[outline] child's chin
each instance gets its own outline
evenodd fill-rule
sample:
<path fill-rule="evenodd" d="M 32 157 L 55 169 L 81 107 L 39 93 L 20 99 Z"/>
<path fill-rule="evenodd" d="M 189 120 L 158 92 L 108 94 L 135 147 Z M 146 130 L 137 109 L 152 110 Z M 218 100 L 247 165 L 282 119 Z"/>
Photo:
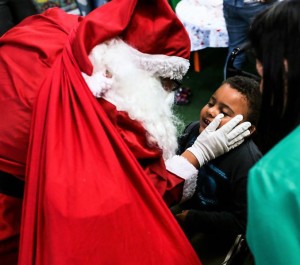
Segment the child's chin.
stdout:
<path fill-rule="evenodd" d="M 199 132 L 200 133 L 202 133 L 205 129 L 207 126 L 200 125 Z"/>

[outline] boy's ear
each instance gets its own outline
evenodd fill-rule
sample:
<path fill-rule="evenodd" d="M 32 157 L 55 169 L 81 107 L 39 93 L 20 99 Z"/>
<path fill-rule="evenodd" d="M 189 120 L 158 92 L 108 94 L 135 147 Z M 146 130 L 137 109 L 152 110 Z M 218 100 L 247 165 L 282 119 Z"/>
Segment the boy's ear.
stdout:
<path fill-rule="evenodd" d="M 249 128 L 250 134 L 251 136 L 256 130 L 256 126 L 255 125 L 251 125 Z"/>
<path fill-rule="evenodd" d="M 263 77 L 263 68 L 262 63 L 258 60 L 256 58 L 256 69 L 258 74 L 262 77 Z"/>

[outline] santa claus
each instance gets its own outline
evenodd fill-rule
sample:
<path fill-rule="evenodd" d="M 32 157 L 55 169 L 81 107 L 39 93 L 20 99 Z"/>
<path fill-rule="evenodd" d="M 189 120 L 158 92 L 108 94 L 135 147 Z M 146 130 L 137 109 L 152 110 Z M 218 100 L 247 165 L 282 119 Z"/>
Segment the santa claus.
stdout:
<path fill-rule="evenodd" d="M 1 189 L 0 228 L 0 257 L 3 264 L 16 264 L 19 246 L 19 264 L 201 264 L 167 206 L 189 197 L 194 192 L 198 167 L 240 144 L 248 133 L 249 123 L 239 124 L 241 117 L 237 116 L 220 129 L 216 130 L 222 117 L 217 117 L 198 138 L 194 145 L 180 156 L 175 156 L 178 118 L 172 113 L 173 91 L 188 69 L 190 45 L 188 35 L 167 2 L 163 0 L 140 1 L 134 0 L 114 0 L 95 10 L 85 18 L 69 15 L 58 9 L 51 9 L 42 14 L 28 18 L 0 39 L 1 90 L 0 157 L 1 180 L 5 179 L 6 186 Z M 25 193 L 17 189 L 25 179 Z M 21 238 L 19 244 L 18 238 L 21 220 Z M 22 203 L 23 210 L 20 218 Z"/>

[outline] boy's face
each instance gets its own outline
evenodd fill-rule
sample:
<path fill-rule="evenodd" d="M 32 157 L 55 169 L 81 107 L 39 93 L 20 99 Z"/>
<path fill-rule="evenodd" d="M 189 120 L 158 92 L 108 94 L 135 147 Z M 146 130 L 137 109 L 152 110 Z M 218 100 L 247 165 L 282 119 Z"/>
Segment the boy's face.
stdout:
<path fill-rule="evenodd" d="M 242 114 L 244 119 L 243 120 L 247 120 L 248 114 L 248 103 L 246 97 L 239 92 L 235 89 L 231 88 L 229 84 L 224 84 L 219 87 L 211 97 L 206 105 L 202 109 L 200 113 L 200 134 L 207 126 L 218 114 L 223 113 L 224 117 L 221 122 L 219 127 L 223 126 L 227 122 L 238 114 Z"/>

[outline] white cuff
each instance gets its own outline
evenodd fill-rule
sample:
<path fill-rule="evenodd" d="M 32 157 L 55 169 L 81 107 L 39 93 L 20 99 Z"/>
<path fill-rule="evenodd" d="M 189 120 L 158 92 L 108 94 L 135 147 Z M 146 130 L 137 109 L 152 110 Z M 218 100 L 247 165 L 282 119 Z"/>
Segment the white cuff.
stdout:
<path fill-rule="evenodd" d="M 182 197 L 181 202 L 185 201 L 190 198 L 191 198 L 195 191 L 197 183 L 197 179 L 198 171 L 188 160 L 181 156 L 173 156 L 173 157 L 165 161 L 166 166 L 167 170 L 171 172 L 181 178 L 185 179 L 183 190 L 183 194 Z"/>

